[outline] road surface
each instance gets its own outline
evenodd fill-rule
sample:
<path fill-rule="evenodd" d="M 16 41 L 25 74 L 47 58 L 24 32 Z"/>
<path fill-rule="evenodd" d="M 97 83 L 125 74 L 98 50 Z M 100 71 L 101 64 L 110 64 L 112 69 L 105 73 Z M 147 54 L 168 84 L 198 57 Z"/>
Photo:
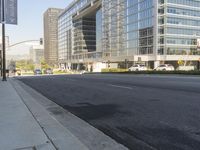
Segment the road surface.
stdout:
<path fill-rule="evenodd" d="M 132 150 L 200 150 L 200 77 L 175 76 L 141 75 L 64 75 L 62 76 L 45 76 L 27 77 L 17 78 L 22 81 L 72 113 L 89 123 L 114 139 Z"/>

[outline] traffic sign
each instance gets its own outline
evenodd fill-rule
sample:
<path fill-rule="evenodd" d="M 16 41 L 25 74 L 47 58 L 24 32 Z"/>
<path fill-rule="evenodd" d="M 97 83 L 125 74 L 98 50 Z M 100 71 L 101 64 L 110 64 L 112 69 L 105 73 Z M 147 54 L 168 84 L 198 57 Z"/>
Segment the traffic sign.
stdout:
<path fill-rule="evenodd" d="M 178 60 L 178 64 L 181 65 L 185 64 L 184 63 L 183 60 Z"/>
<path fill-rule="evenodd" d="M 17 0 L 6 0 L 5 3 L 5 20 L 6 24 L 15 24 L 16 26 L 17 22 Z"/>
<path fill-rule="evenodd" d="M 4 20 L 5 18 L 4 23 L 6 24 L 10 24 L 17 25 L 18 15 L 17 16 L 18 12 L 17 5 L 18 0 L 4 0 L 5 3 L 4 4 L 4 14 L 5 16 Z M 2 19 L 3 19 L 2 14 L 3 14 L 2 11 L 2 2 L 3 0 L 0 0 L 0 13 L 1 13 L 0 17 L 0 21 L 1 23 L 3 22 Z"/>

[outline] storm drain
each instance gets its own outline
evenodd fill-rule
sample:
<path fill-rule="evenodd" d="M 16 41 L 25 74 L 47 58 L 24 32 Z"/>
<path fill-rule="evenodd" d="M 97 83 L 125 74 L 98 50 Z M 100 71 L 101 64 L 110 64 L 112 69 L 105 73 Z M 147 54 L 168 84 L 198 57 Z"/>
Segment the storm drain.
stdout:
<path fill-rule="evenodd" d="M 32 147 L 28 147 L 13 149 L 16 150 L 37 150 L 35 146 L 30 146 Z"/>

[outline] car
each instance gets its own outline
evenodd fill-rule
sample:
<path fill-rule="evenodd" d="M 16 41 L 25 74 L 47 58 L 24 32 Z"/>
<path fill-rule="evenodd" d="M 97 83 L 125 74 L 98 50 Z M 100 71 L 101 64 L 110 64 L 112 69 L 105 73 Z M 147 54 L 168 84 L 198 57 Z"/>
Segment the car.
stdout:
<path fill-rule="evenodd" d="M 17 76 L 21 76 L 21 70 L 20 69 L 16 69 L 15 71 Z"/>
<path fill-rule="evenodd" d="M 80 74 L 84 74 L 88 72 L 86 70 L 82 70 L 81 69 Z"/>
<path fill-rule="evenodd" d="M 147 71 L 147 67 L 145 65 L 141 64 L 135 64 L 137 65 L 133 65 L 133 66 L 129 68 L 129 71 Z"/>
<path fill-rule="evenodd" d="M 43 72 L 39 69 L 35 69 L 34 71 L 34 75 L 41 75 L 42 73 Z"/>
<path fill-rule="evenodd" d="M 47 68 L 49 69 L 46 69 L 46 74 L 50 74 L 48 75 L 53 74 L 53 70 L 51 68 Z"/>
<path fill-rule="evenodd" d="M 156 68 L 153 70 L 160 71 L 174 71 L 175 69 L 173 65 L 169 64 L 162 64 L 160 65 Z"/>

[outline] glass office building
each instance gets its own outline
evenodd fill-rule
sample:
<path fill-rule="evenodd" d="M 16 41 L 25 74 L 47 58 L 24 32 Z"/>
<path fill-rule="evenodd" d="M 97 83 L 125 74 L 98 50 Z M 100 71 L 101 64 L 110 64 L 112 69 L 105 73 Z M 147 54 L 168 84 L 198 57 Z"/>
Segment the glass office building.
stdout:
<path fill-rule="evenodd" d="M 67 7 L 59 17 L 58 26 L 58 35 L 59 63 L 69 67 L 72 64 L 91 64 L 97 62 L 105 62 L 121 64 L 128 61 L 130 65 L 137 63 L 144 63 L 148 65 L 152 68 L 162 63 L 172 63 L 175 67 L 179 60 L 187 61 L 193 64 L 197 63 L 200 57 L 200 53 L 198 49 L 197 44 L 200 38 L 200 0 L 75 0 Z"/>
<path fill-rule="evenodd" d="M 167 2 L 163 1 L 165 0 L 160 0 L 159 3 L 159 15 L 159 34 L 158 32 L 159 38 L 159 54 L 163 55 L 187 55 L 185 54 L 194 55 L 199 55 L 199 52 L 197 50 L 197 41 L 200 37 L 200 5 L 200 1 L 196 0 L 167 0 Z"/>

